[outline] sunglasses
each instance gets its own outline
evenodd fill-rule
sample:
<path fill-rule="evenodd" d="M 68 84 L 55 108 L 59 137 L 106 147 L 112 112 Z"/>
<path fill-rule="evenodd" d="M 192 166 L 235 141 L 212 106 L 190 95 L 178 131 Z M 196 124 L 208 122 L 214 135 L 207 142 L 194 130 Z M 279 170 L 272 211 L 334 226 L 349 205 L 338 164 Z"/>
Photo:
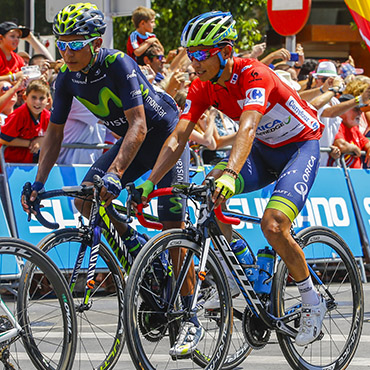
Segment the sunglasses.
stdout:
<path fill-rule="evenodd" d="M 323 82 L 324 82 L 329 78 L 327 77 L 318 77 L 315 79 L 320 80 Z"/>
<path fill-rule="evenodd" d="M 159 61 L 161 61 L 166 57 L 163 55 L 151 55 L 148 57 L 152 59 L 154 58 L 158 58 Z"/>
<path fill-rule="evenodd" d="M 199 50 L 192 52 L 190 52 L 187 48 L 187 54 L 189 58 L 193 63 L 194 59 L 200 62 L 205 60 L 215 55 L 221 51 L 222 50 L 218 48 L 214 48 L 212 49 L 203 50 Z"/>
<path fill-rule="evenodd" d="M 57 46 L 60 51 L 65 51 L 67 47 L 67 46 L 71 49 L 69 50 L 78 51 L 82 49 L 91 42 L 98 38 L 99 37 L 95 37 L 85 40 L 78 40 L 67 42 L 63 41 L 59 41 L 59 40 L 56 42 Z"/>

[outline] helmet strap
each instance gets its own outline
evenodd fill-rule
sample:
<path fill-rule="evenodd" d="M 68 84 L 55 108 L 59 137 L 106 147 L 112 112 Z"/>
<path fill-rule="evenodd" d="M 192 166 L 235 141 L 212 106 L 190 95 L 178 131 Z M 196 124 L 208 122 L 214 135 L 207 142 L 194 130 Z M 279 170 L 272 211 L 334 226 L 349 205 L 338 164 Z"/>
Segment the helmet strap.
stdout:
<path fill-rule="evenodd" d="M 88 65 L 81 70 L 84 73 L 88 73 L 95 61 L 95 58 L 97 54 L 94 50 L 92 43 L 90 42 L 89 44 L 90 50 L 92 54 L 92 56 Z M 88 37 L 90 36 L 85 36 L 86 39 L 90 38 Z"/>
<path fill-rule="evenodd" d="M 219 59 L 220 63 L 220 68 L 216 76 L 214 77 L 210 80 L 213 84 L 217 83 L 217 82 L 219 78 L 223 72 L 225 67 L 228 60 L 229 59 L 224 59 L 221 54 L 221 52 L 220 51 L 217 55 Z"/>

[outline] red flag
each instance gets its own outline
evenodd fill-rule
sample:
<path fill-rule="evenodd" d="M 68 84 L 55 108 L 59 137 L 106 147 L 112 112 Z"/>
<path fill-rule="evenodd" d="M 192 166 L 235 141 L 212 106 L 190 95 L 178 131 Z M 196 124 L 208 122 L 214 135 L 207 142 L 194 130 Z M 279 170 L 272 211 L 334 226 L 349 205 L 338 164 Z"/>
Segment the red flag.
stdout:
<path fill-rule="evenodd" d="M 370 0 L 345 0 L 345 2 L 348 7 L 357 26 L 361 35 L 367 46 L 370 52 Z"/>

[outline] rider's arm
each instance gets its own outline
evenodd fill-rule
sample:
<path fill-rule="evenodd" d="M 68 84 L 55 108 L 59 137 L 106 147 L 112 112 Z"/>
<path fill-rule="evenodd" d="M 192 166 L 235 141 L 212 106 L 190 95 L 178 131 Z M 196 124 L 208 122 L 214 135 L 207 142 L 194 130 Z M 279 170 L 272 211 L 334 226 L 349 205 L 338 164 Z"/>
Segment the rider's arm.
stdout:
<path fill-rule="evenodd" d="M 119 151 L 116 157 L 109 168 L 107 172 L 113 173 L 120 177 L 121 177 L 132 161 L 135 157 L 146 136 L 147 128 L 144 107 L 143 105 L 140 105 L 129 109 L 124 112 L 128 122 L 129 127 L 123 141 Z"/>
<path fill-rule="evenodd" d="M 190 135 L 195 125 L 196 124 L 185 119 L 181 119 L 178 123 L 175 129 L 172 133 L 167 139 L 162 148 L 155 165 L 148 179 L 155 185 L 159 182 L 170 169 L 175 165 L 177 161 L 180 157 L 188 141 Z"/>
<path fill-rule="evenodd" d="M 63 133 L 64 129 L 64 124 L 57 124 L 50 122 L 47 129 L 44 137 L 43 144 L 41 149 L 40 154 L 38 169 L 35 181 L 45 183 L 51 170 L 57 159 L 59 155 L 60 150 L 64 135 Z"/>

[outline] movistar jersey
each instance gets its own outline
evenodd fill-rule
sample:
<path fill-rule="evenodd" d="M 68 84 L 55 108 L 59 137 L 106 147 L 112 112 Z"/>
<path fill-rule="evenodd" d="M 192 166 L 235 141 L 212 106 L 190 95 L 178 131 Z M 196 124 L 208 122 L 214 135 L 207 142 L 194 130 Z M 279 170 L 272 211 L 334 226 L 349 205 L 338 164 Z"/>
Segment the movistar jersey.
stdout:
<path fill-rule="evenodd" d="M 110 129 L 117 134 L 123 137 L 128 130 L 128 123 L 124 111 L 140 105 L 144 105 L 148 130 L 158 128 L 163 131 L 175 125 L 178 119 L 177 106 L 173 99 L 165 93 L 156 91 L 143 75 L 138 65 L 129 57 L 121 51 L 101 48 L 96 61 L 87 74 L 80 72 L 71 72 L 65 64 L 61 69 L 56 80 L 56 89 L 50 121 L 57 124 L 64 124 L 69 113 L 73 97 L 75 97 L 84 105 Z"/>
<path fill-rule="evenodd" d="M 211 105 L 217 108 L 235 121 L 239 121 L 241 115 L 244 111 L 253 110 L 263 114 L 256 131 L 256 138 L 270 147 L 279 147 L 288 143 L 306 141 L 320 138 L 323 127 L 317 119 L 317 112 L 301 99 L 297 93 L 275 73 L 268 67 L 255 59 L 234 58 L 233 70 L 230 80 L 225 82 L 226 88 L 218 84 L 213 84 L 209 81 L 203 82 L 198 79 L 193 81 L 189 90 L 184 111 L 180 118 L 196 123 L 204 111 Z"/>

